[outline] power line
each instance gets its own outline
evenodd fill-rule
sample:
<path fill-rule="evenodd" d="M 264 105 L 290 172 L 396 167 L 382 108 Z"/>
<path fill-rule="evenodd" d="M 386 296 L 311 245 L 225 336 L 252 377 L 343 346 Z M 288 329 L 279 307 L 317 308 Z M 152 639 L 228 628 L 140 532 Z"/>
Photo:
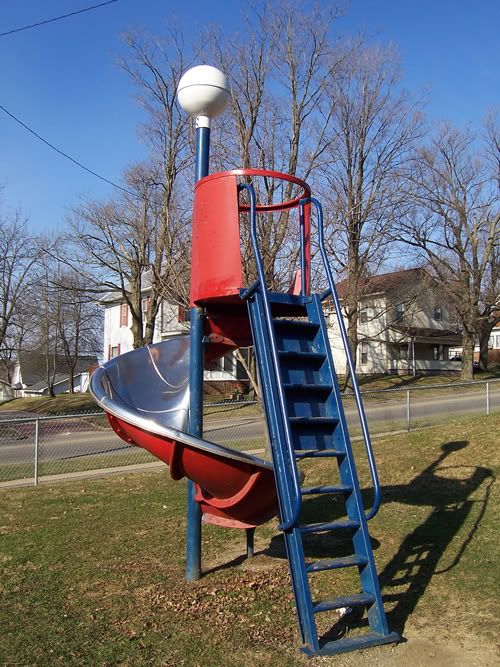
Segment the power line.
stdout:
<path fill-rule="evenodd" d="M 0 109 L 11 118 L 34 136 L 39 140 L 56 152 L 95 177 L 132 196 L 137 197 L 137 194 L 125 188 L 102 176 L 84 165 L 74 158 L 52 144 L 41 136 L 22 121 L 13 114 L 7 110 L 4 106 L 0 105 Z"/>
<path fill-rule="evenodd" d="M 63 15 L 18 28 L 14 29 L 1 33 L 0 32 L 0 37 L 2 37 L 26 30 L 60 20 L 89 11 L 108 5 L 113 4 L 119 0 L 107 0 L 107 1 L 88 7 Z"/>

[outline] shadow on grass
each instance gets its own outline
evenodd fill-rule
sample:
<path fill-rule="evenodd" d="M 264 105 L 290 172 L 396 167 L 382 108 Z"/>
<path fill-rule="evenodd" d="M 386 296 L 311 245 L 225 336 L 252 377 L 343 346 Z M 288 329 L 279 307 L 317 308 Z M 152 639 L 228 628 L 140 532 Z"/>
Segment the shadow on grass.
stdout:
<path fill-rule="evenodd" d="M 433 577 L 450 570 L 458 564 L 467 546 L 473 539 L 487 508 L 491 487 L 495 479 L 491 470 L 486 467 L 442 465 L 446 458 L 454 452 L 464 448 L 469 444 L 466 440 L 443 444 L 441 456 L 408 484 L 385 487 L 383 493 L 385 503 L 393 502 L 433 508 L 427 519 L 404 538 L 398 551 L 379 574 L 384 602 L 389 609 L 387 613 L 389 625 L 393 630 L 402 633 L 407 620 Z M 452 541 L 465 523 L 475 504 L 480 504 L 479 513 L 455 554 L 451 563 L 446 569 L 438 570 L 438 563 Z M 481 498 L 477 500 L 471 499 L 472 494 L 477 491 L 487 479 L 488 483 Z M 437 473 L 460 473 L 459 477 L 445 477 Z"/>
<path fill-rule="evenodd" d="M 431 508 L 431 514 L 402 540 L 398 550 L 379 574 L 380 583 L 390 629 L 402 634 L 407 620 L 425 592 L 432 578 L 452 569 L 459 563 L 465 550 L 474 537 L 486 511 L 494 478 L 492 471 L 487 467 L 446 465 L 446 459 L 452 454 L 467 447 L 468 441 L 456 441 L 442 444 L 440 456 L 408 484 L 385 486 L 382 491 L 383 502 Z M 353 553 L 352 536 L 336 533 L 304 536 L 304 551 L 307 559 L 345 556 Z M 344 515 L 344 503 L 339 501 L 332 503 L 320 497 L 304 501 L 301 522 L 332 520 Z M 439 570 L 438 565 L 450 544 L 467 520 L 475 504 L 479 506 L 479 511 L 466 536 L 454 554 L 451 562 L 445 569 Z M 337 639 L 353 628 L 366 626 L 366 619 L 356 615 L 356 610 L 334 624 L 323 638 L 324 640 Z M 257 553 L 280 559 L 286 558 L 283 536 L 279 534 L 273 537 L 268 548 Z M 212 572 L 240 564 L 246 559 L 243 555 L 229 563 L 213 568 Z M 472 495 L 486 482 L 488 482 L 480 499 L 472 499 Z M 381 545 L 372 537 L 372 549 L 376 549 Z"/>
<path fill-rule="evenodd" d="M 382 492 L 384 503 L 395 503 L 432 508 L 428 518 L 404 538 L 397 552 L 378 575 L 389 627 L 393 631 L 403 634 L 406 623 L 433 578 L 454 568 L 460 561 L 465 550 L 474 537 L 486 511 L 495 477 L 489 467 L 445 465 L 445 461 L 452 453 L 464 449 L 468 444 L 467 440 L 443 443 L 440 456 L 408 484 L 384 487 Z M 362 617 L 362 610 L 357 609 L 333 625 L 324 637 L 325 642 L 345 635 L 348 629 L 365 627 L 368 621 Z M 439 562 L 466 521 L 475 505 L 479 505 L 479 511 L 465 537 L 455 552 L 451 563 L 444 569 L 438 569 Z M 484 491 L 479 499 L 472 499 L 472 495 L 487 481 Z"/>

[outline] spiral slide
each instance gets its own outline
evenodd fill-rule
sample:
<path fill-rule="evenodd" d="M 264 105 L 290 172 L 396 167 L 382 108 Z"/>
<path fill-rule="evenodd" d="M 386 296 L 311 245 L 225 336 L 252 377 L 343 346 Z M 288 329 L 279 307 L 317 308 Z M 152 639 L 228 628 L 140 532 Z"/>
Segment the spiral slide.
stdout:
<path fill-rule="evenodd" d="M 90 388 L 92 395 L 106 413 L 113 429 L 126 442 L 142 447 L 169 466 L 171 476 L 175 481 L 187 476 L 196 483 L 196 500 L 200 504 L 205 522 L 229 527 L 248 528 L 260 525 L 276 515 L 278 508 L 273 467 L 268 461 L 186 434 L 189 399 L 189 336 L 176 336 L 165 341 L 131 351 L 110 360 L 93 372 Z"/>

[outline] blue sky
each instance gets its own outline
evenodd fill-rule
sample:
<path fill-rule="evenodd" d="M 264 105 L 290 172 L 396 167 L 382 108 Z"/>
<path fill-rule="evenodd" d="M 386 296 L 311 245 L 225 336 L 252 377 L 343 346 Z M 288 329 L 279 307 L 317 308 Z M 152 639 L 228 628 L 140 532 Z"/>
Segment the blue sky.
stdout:
<path fill-rule="evenodd" d="M 127 78 L 116 65 L 117 54 L 121 52 L 120 33 L 141 26 L 152 33 L 161 34 L 162 27 L 175 17 L 188 34 L 195 33 L 208 21 L 230 30 L 237 28 L 240 10 L 249 6 L 242 0 L 179 3 L 166 0 L 120 0 L 112 5 L 40 27 L 0 38 L 0 103 L 47 139 L 91 168 L 116 182 L 127 165 L 147 155 L 137 135 L 141 114 L 133 99 L 133 90 Z M 447 119 L 459 125 L 479 126 L 487 109 L 500 105 L 500 41 L 497 34 L 500 21 L 500 0 L 352 0 L 350 10 L 338 26 L 346 32 L 364 31 L 377 41 L 395 43 L 401 55 L 405 86 L 416 91 L 429 87 L 427 112 L 432 121 Z M 2 204 L 7 207 L 20 207 L 29 215 L 33 231 L 56 230 L 64 224 L 66 211 L 77 204 L 81 196 L 104 197 L 113 189 L 57 155 L 0 112 L 0 183 L 5 186 Z M 0 32 L 97 4 L 97 0 L 3 0 L 0 4 Z"/>

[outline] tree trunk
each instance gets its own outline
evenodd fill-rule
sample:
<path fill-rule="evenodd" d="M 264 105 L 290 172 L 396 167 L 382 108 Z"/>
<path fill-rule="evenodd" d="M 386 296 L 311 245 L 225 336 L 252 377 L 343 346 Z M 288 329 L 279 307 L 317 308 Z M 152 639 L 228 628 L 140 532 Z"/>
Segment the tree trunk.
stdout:
<path fill-rule="evenodd" d="M 75 393 L 74 390 L 74 376 L 75 366 L 73 363 L 69 368 L 69 376 L 68 380 L 69 390 L 69 394 L 73 395 Z"/>
<path fill-rule="evenodd" d="M 462 362 L 461 379 L 465 381 L 469 381 L 473 380 L 473 360 L 475 340 L 474 335 L 464 330 L 463 335 L 463 345 Z"/>
<path fill-rule="evenodd" d="M 130 328 L 133 338 L 133 348 L 136 349 L 144 346 L 145 343 L 144 338 L 143 324 L 140 291 L 140 284 L 138 288 L 132 288 L 132 293 L 130 299 L 130 308 L 131 324 Z"/>
<path fill-rule="evenodd" d="M 480 351 L 479 354 L 479 362 L 480 368 L 484 370 L 488 370 L 488 360 L 489 334 L 486 336 L 480 335 L 479 340 Z"/>
<path fill-rule="evenodd" d="M 349 342 L 349 346 L 351 351 L 354 369 L 358 368 L 357 367 L 358 330 L 358 308 L 357 299 L 348 298 L 347 309 L 347 333 Z M 347 357 L 346 359 L 346 372 L 344 386 L 344 390 L 353 388 L 353 383 L 347 363 Z"/>
<path fill-rule="evenodd" d="M 479 355 L 479 364 L 481 369 L 488 370 L 488 359 L 489 339 L 492 331 L 497 322 L 496 320 L 491 320 L 485 319 L 480 324 L 478 333 L 480 350 Z"/>
<path fill-rule="evenodd" d="M 251 390 L 253 393 L 261 408 L 261 394 L 259 385 L 255 355 L 253 349 L 249 350 L 248 359 L 244 355 L 238 348 L 235 352 L 236 357 L 243 367 L 246 373 L 250 383 Z"/>

